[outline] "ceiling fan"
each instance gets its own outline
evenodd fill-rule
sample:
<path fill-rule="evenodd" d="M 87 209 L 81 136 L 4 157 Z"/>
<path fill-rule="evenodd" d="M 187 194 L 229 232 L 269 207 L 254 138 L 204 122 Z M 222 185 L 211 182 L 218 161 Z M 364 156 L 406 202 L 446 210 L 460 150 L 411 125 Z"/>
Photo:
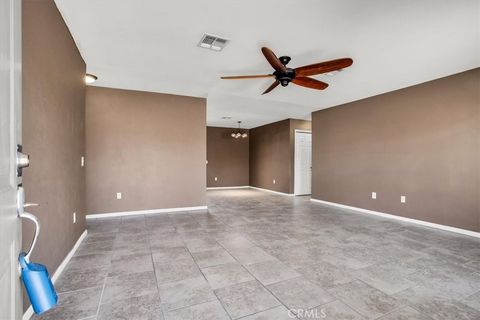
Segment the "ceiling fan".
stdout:
<path fill-rule="evenodd" d="M 311 78 L 309 76 L 336 71 L 348 67 L 352 65 L 353 61 L 351 58 L 343 58 L 304 66 L 292 69 L 286 66 L 292 59 L 288 56 L 282 56 L 278 58 L 273 52 L 273 51 L 266 47 L 262 47 L 262 52 L 268 62 L 275 70 L 272 74 L 258 75 L 228 76 L 221 77 L 221 79 L 245 79 L 262 78 L 275 77 L 275 82 L 266 89 L 262 94 L 265 94 L 270 92 L 280 84 L 285 87 L 291 82 L 297 85 L 313 89 L 322 90 L 328 87 L 327 83 Z"/>

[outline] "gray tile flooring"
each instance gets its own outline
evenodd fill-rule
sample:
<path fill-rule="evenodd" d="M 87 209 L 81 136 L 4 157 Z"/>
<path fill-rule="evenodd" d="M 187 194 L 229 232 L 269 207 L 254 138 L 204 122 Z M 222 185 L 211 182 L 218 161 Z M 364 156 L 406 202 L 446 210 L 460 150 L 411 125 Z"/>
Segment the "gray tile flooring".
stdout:
<path fill-rule="evenodd" d="M 473 238 L 362 214 L 310 202 L 307 197 L 288 197 L 255 190 L 208 191 L 209 211 L 139 216 L 88 221 L 88 235 L 56 284 L 59 294 L 59 306 L 36 319 L 134 319 L 176 320 L 201 319 L 207 320 L 224 319 L 265 320 L 302 319 L 320 319 L 443 320 L 480 319 L 480 239 Z"/>

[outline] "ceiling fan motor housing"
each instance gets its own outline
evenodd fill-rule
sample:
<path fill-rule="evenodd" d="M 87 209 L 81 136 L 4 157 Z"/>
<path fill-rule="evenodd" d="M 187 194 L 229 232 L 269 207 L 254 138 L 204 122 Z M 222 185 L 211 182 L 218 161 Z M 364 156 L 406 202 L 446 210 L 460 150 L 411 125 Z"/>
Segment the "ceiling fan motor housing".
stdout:
<path fill-rule="evenodd" d="M 287 69 L 285 72 L 281 71 L 278 70 L 273 73 L 277 81 L 278 80 L 279 81 L 281 85 L 285 87 L 286 86 L 295 78 L 295 73 L 294 69 L 288 68 Z"/>
<path fill-rule="evenodd" d="M 273 73 L 275 76 L 276 80 L 278 80 L 283 87 L 287 86 L 295 76 L 295 72 L 294 70 L 290 68 L 286 68 L 286 71 L 278 70 L 277 70 Z M 277 59 L 285 66 L 290 62 L 291 58 L 288 56 L 282 56 Z"/>

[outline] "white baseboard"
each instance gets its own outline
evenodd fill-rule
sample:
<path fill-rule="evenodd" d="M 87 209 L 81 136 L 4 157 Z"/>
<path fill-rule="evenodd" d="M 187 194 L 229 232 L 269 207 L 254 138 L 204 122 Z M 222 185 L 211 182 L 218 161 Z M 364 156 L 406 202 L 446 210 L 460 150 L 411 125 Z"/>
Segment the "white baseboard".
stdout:
<path fill-rule="evenodd" d="M 290 194 L 276 191 L 271 190 L 257 187 L 250 186 L 250 188 L 258 190 L 272 193 L 277 194 L 289 196 L 294 196 L 294 194 Z"/>
<path fill-rule="evenodd" d="M 86 219 L 93 219 L 113 217 L 118 217 L 136 215 L 145 215 L 162 213 L 181 212 L 190 211 L 205 210 L 209 208 L 206 206 L 195 206 L 191 207 L 180 207 L 172 208 L 158 209 L 146 210 L 130 211 L 118 212 L 104 213 L 90 214 L 86 215 Z"/>
<path fill-rule="evenodd" d="M 64 270 L 68 263 L 74 255 L 77 250 L 87 235 L 88 231 L 86 230 L 85 230 L 78 239 L 73 247 L 56 270 L 51 279 L 54 284 L 57 281 L 61 274 Z M 34 312 L 32 306 L 30 305 L 23 315 L 22 320 L 28 320 L 33 316 Z"/>
<path fill-rule="evenodd" d="M 54 283 L 55 283 L 58 278 L 65 268 L 68 263 L 74 255 L 77 250 L 87 235 L 88 231 L 86 229 L 78 239 L 74 246 L 59 266 L 52 277 L 53 284 Z"/>
<path fill-rule="evenodd" d="M 385 213 L 366 209 L 355 207 L 327 201 L 315 199 L 311 198 L 311 201 L 321 203 L 326 205 L 333 206 L 345 209 L 349 209 L 355 211 L 363 213 L 370 214 L 382 217 L 416 224 L 424 226 L 442 230 L 456 233 L 473 237 L 480 238 L 480 233 L 478 232 L 463 229 L 429 222 L 400 216 L 388 213 Z"/>
<path fill-rule="evenodd" d="M 205 189 L 210 190 L 219 190 L 236 189 L 247 189 L 251 187 L 249 186 L 231 186 L 229 187 L 208 187 Z"/>
<path fill-rule="evenodd" d="M 234 186 L 232 187 L 208 187 L 207 190 L 219 190 L 238 189 L 254 189 L 258 190 L 272 193 L 281 195 L 290 196 L 295 196 L 295 194 L 290 194 L 276 191 L 268 189 L 261 188 L 252 186 Z"/>

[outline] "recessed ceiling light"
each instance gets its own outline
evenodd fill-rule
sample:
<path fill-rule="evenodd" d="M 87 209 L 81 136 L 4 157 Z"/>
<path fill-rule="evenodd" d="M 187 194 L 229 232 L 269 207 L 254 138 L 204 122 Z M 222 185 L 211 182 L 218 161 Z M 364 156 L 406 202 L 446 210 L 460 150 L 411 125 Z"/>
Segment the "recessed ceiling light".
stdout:
<path fill-rule="evenodd" d="M 98 78 L 98 77 L 92 74 L 87 73 L 85 76 L 85 83 L 88 84 L 94 83 Z"/>

